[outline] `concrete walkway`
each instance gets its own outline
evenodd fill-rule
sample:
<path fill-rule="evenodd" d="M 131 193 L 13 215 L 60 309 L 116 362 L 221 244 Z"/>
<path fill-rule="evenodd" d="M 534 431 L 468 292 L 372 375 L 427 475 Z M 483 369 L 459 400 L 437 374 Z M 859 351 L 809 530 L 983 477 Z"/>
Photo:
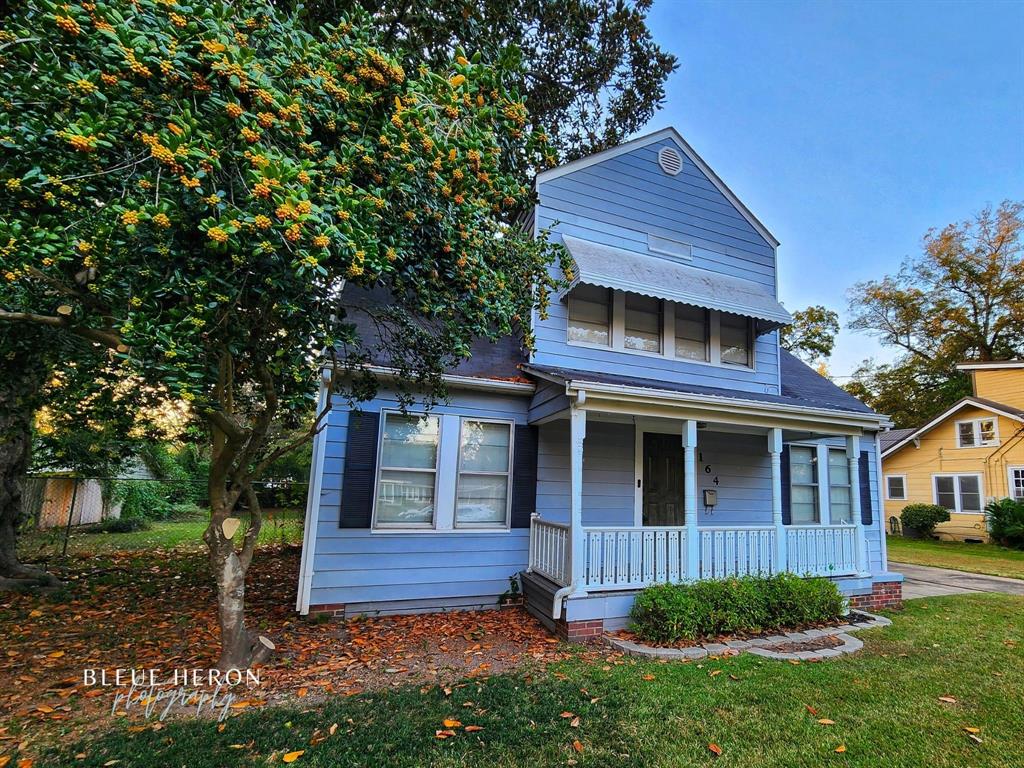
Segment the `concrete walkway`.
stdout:
<path fill-rule="evenodd" d="M 891 571 L 904 574 L 903 591 L 903 599 L 910 599 L 945 595 L 984 592 L 997 592 L 1024 596 L 1024 580 L 986 575 L 941 568 L 890 562 Z"/>

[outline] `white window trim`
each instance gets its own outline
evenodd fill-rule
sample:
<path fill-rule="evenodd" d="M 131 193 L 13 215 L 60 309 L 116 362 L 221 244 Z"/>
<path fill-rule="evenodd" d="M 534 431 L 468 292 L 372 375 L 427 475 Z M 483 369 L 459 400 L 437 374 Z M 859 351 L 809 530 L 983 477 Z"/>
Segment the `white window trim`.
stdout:
<path fill-rule="evenodd" d="M 1007 489 L 1007 494 L 1009 498 L 1017 498 L 1024 499 L 1024 496 L 1020 497 L 1016 497 L 1013 495 L 1014 489 L 1014 472 L 1017 471 L 1024 473 L 1024 465 L 1014 465 L 1012 466 L 1008 466 L 1007 471 L 1007 478 L 1008 482 Z"/>
<path fill-rule="evenodd" d="M 588 348 L 609 350 L 615 348 L 614 335 L 615 318 L 617 314 L 615 307 L 617 294 L 621 292 L 605 288 L 609 298 L 608 309 L 608 331 L 609 344 L 603 344 L 569 339 L 569 334 L 571 322 L 571 306 L 574 301 L 573 291 L 569 292 L 566 299 L 566 341 L 568 345 Z"/>
<path fill-rule="evenodd" d="M 973 515 L 984 514 L 984 508 L 986 500 L 983 476 L 981 473 L 962 472 L 946 472 L 942 473 L 932 474 L 933 504 L 939 505 L 938 499 L 937 482 L 938 478 L 943 477 L 950 477 L 954 478 L 954 489 L 956 509 L 949 510 L 950 514 L 966 514 Z M 964 511 L 961 507 L 960 477 L 976 477 L 978 479 L 979 497 L 979 503 L 983 509 L 976 511 L 972 510 Z"/>
<path fill-rule="evenodd" d="M 822 483 L 822 460 L 826 462 L 825 467 L 826 479 L 827 481 L 827 454 L 828 446 L 824 444 L 800 442 L 786 443 L 790 448 L 788 459 L 790 463 L 789 472 L 790 525 L 797 526 L 820 526 L 825 525 L 826 516 L 831 520 L 831 513 L 828 492 L 828 482 Z M 809 523 L 805 522 L 794 522 L 792 512 L 792 490 L 794 486 L 792 470 L 792 447 L 811 449 L 814 454 L 817 465 L 816 480 L 815 484 L 797 483 L 796 485 L 816 488 L 817 509 L 818 521 Z"/>
<path fill-rule="evenodd" d="M 472 416 L 461 416 L 459 426 L 458 455 L 456 467 L 455 490 L 452 524 L 454 530 L 485 530 L 501 531 L 510 529 L 512 504 L 515 423 L 511 420 L 488 418 L 480 418 Z M 459 483 L 463 475 L 496 476 L 505 475 L 507 484 L 505 521 L 501 523 L 487 523 L 459 524 L 457 519 L 458 491 Z M 481 423 L 503 424 L 509 427 L 509 442 L 507 468 L 506 472 L 497 472 L 466 470 L 462 470 L 462 437 L 464 425 L 467 421 Z"/>
<path fill-rule="evenodd" d="M 825 454 L 828 479 L 828 509 L 829 525 L 854 525 L 855 523 L 853 508 L 853 496 L 856 487 L 859 492 L 859 477 L 857 483 L 854 482 L 855 478 L 849 473 L 849 455 L 844 447 L 830 445 L 826 445 L 826 450 Z M 846 487 L 849 491 L 849 503 L 851 519 L 848 523 L 837 522 L 832 519 L 831 492 L 832 487 Z M 831 452 L 841 453 L 846 463 L 848 478 L 848 482 L 844 484 L 833 484 L 831 472 L 832 467 L 828 459 Z M 820 470 L 819 472 L 819 482 L 820 480 Z"/>
<path fill-rule="evenodd" d="M 994 447 L 1000 445 L 999 430 L 999 419 L 995 416 L 963 420 L 959 420 L 955 422 L 957 445 L 958 449 L 968 449 L 988 447 Z M 973 445 L 962 445 L 961 440 L 960 425 L 968 423 L 972 424 L 972 429 L 975 442 Z M 981 421 L 992 421 L 994 436 L 992 440 L 988 441 L 982 441 L 981 436 Z"/>
<path fill-rule="evenodd" d="M 376 460 L 371 525 L 372 529 L 395 531 L 413 531 L 422 532 L 437 528 L 439 507 L 438 500 L 438 483 L 441 467 L 441 450 L 443 438 L 443 420 L 440 414 L 429 414 L 424 411 L 403 411 L 396 409 L 381 409 L 379 418 Z M 420 472 L 424 473 L 431 472 L 434 476 L 434 508 L 431 523 L 390 523 L 378 521 L 378 501 L 382 473 L 386 470 Z M 382 464 L 383 438 L 389 414 L 403 416 L 433 416 L 438 419 L 438 437 L 435 452 L 435 466 L 433 470 L 412 468 L 386 467 Z"/>
<path fill-rule="evenodd" d="M 707 316 L 707 360 L 696 360 L 685 357 L 677 357 L 675 353 L 675 309 L 677 302 L 661 298 L 662 333 L 661 353 L 633 349 L 625 347 L 625 292 L 611 288 L 610 316 L 610 344 L 606 345 L 569 339 L 569 302 L 573 301 L 571 292 L 567 296 L 565 338 L 568 346 L 610 351 L 635 356 L 674 361 L 690 365 L 711 367 L 747 373 L 757 373 L 757 338 L 754 318 L 748 318 L 748 335 L 750 342 L 750 365 L 744 365 L 721 362 L 720 310 L 705 309 Z"/>
<path fill-rule="evenodd" d="M 904 474 L 888 474 L 884 476 L 885 494 L 885 499 L 893 501 L 904 501 L 908 500 L 907 490 L 907 476 Z M 889 482 L 889 478 L 901 478 L 903 482 L 903 492 L 905 494 L 901 497 L 894 497 L 890 495 Z"/>

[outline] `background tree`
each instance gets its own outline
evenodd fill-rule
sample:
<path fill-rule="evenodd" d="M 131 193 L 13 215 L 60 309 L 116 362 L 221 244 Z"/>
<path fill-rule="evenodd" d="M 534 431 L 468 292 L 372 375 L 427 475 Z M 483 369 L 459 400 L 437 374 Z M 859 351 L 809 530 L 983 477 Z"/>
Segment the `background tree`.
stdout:
<path fill-rule="evenodd" d="M 906 261 L 896 275 L 857 284 L 850 292 L 851 328 L 868 333 L 902 353 L 891 365 L 877 366 L 866 362 L 848 388 L 866 392 L 869 401 L 885 413 L 902 414 L 896 421 L 903 426 L 915 426 L 939 413 L 969 391 L 969 381 L 954 369 L 963 360 L 992 360 L 1014 358 L 1024 354 L 1024 204 L 1006 201 L 997 208 L 986 207 L 971 219 L 925 234 L 922 255 Z"/>
<path fill-rule="evenodd" d="M 551 145 L 562 159 L 573 159 L 617 144 L 645 125 L 665 101 L 664 83 L 677 66 L 676 57 L 662 50 L 654 41 L 646 21 L 652 0 L 405 0 L 316 0 L 303 6 L 312 27 L 335 21 L 361 7 L 370 14 L 384 46 L 403 50 L 403 64 L 411 70 L 423 63 L 434 70 L 446 68 L 455 49 L 481 53 L 488 60 L 497 60 L 508 47 L 520 49 L 523 60 L 515 85 L 523 93 L 533 127 L 545 126 L 550 130 Z"/>
<path fill-rule="evenodd" d="M 864 361 L 854 372 L 844 388 L 878 412 L 889 415 L 897 428 L 921 426 L 947 409 L 949 405 L 971 393 L 970 378 L 958 372 L 937 369 L 927 362 L 916 358 L 909 358 L 893 364 L 877 364 L 870 360 Z"/>
<path fill-rule="evenodd" d="M 780 342 L 782 347 L 796 355 L 809 364 L 820 363 L 830 357 L 834 348 L 835 338 L 839 331 L 839 322 L 837 313 L 820 305 L 812 305 L 803 310 L 797 310 L 792 313 L 794 320 L 792 324 L 782 329 Z"/>
<path fill-rule="evenodd" d="M 522 97 L 508 85 L 522 79 L 513 50 L 492 68 L 455 50 L 441 72 L 424 67 L 409 72 L 383 50 L 379 33 L 360 13 L 314 35 L 274 6 L 251 2 L 203 4 L 192 11 L 156 0 L 71 4 L 41 1 L 20 6 L 1 35 L 0 181 L 7 196 L 0 203 L 0 324 L 61 329 L 107 345 L 145 383 L 189 402 L 208 431 L 211 446 L 208 488 L 212 517 L 204 535 L 217 588 L 222 667 L 242 668 L 267 658 L 273 643 L 249 631 L 244 622 L 245 579 L 259 536 L 261 512 L 253 484 L 271 463 L 308 440 L 324 421 L 322 412 L 309 427 L 297 423 L 314 394 L 324 352 L 333 361 L 335 395 L 356 400 L 372 393 L 375 382 L 365 370 L 367 347 L 346 315 L 342 286 L 382 287 L 395 301 L 381 322 L 394 329 L 385 350 L 403 379 L 437 394 L 440 372 L 468 353 L 471 340 L 518 334 L 536 305 L 543 311 L 557 280 L 548 272 L 552 260 L 568 256 L 511 225 L 509 214 L 529 201 L 528 179 L 507 173 L 504 158 L 517 157 L 524 166 L 554 159 L 545 134 L 531 129 Z M 247 510 L 251 525 L 234 543 L 241 508 Z"/>

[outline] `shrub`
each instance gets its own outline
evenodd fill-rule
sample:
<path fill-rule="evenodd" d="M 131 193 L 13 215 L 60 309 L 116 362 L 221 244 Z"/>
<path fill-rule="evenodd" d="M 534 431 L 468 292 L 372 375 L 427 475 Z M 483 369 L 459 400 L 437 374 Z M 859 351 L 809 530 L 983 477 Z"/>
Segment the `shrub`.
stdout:
<path fill-rule="evenodd" d="M 911 504 L 904 507 L 900 515 L 901 522 L 904 528 L 911 530 L 926 538 L 931 536 L 937 524 L 950 521 L 950 513 L 943 507 L 931 504 Z"/>
<path fill-rule="evenodd" d="M 114 498 L 121 503 L 121 518 L 164 519 L 169 516 L 172 510 L 172 505 L 168 498 L 164 484 L 158 481 L 142 480 L 126 480 L 114 482 Z"/>
<path fill-rule="evenodd" d="M 1015 500 L 1008 498 L 993 500 L 985 508 L 988 527 L 991 537 L 999 544 L 1017 549 L 1024 549 L 1024 500 Z"/>
<path fill-rule="evenodd" d="M 649 587 L 637 595 L 631 614 L 633 631 L 642 639 L 663 644 L 734 633 L 757 633 L 767 630 L 788 628 L 834 620 L 843 614 L 844 599 L 835 584 L 826 579 L 805 579 L 792 574 L 784 573 L 768 577 L 752 576 L 720 580 L 706 580 L 688 584 L 668 584 Z"/>
<path fill-rule="evenodd" d="M 95 534 L 102 533 L 128 533 L 143 530 L 147 530 L 151 527 L 146 520 L 141 518 L 112 518 L 87 528 L 87 532 Z"/>

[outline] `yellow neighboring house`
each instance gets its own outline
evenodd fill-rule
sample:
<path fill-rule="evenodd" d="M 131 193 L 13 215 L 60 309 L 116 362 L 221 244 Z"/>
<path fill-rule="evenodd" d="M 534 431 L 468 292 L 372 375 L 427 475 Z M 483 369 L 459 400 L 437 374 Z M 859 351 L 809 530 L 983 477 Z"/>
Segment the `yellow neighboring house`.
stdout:
<path fill-rule="evenodd" d="M 913 503 L 933 503 L 947 507 L 952 519 L 935 530 L 942 539 L 988 541 L 983 509 L 988 500 L 1009 497 L 1024 499 L 1024 360 L 962 363 L 958 369 L 971 374 L 974 394 L 961 400 L 927 424 L 917 429 L 904 429 L 881 433 L 884 505 L 887 524 L 907 505 Z"/>

